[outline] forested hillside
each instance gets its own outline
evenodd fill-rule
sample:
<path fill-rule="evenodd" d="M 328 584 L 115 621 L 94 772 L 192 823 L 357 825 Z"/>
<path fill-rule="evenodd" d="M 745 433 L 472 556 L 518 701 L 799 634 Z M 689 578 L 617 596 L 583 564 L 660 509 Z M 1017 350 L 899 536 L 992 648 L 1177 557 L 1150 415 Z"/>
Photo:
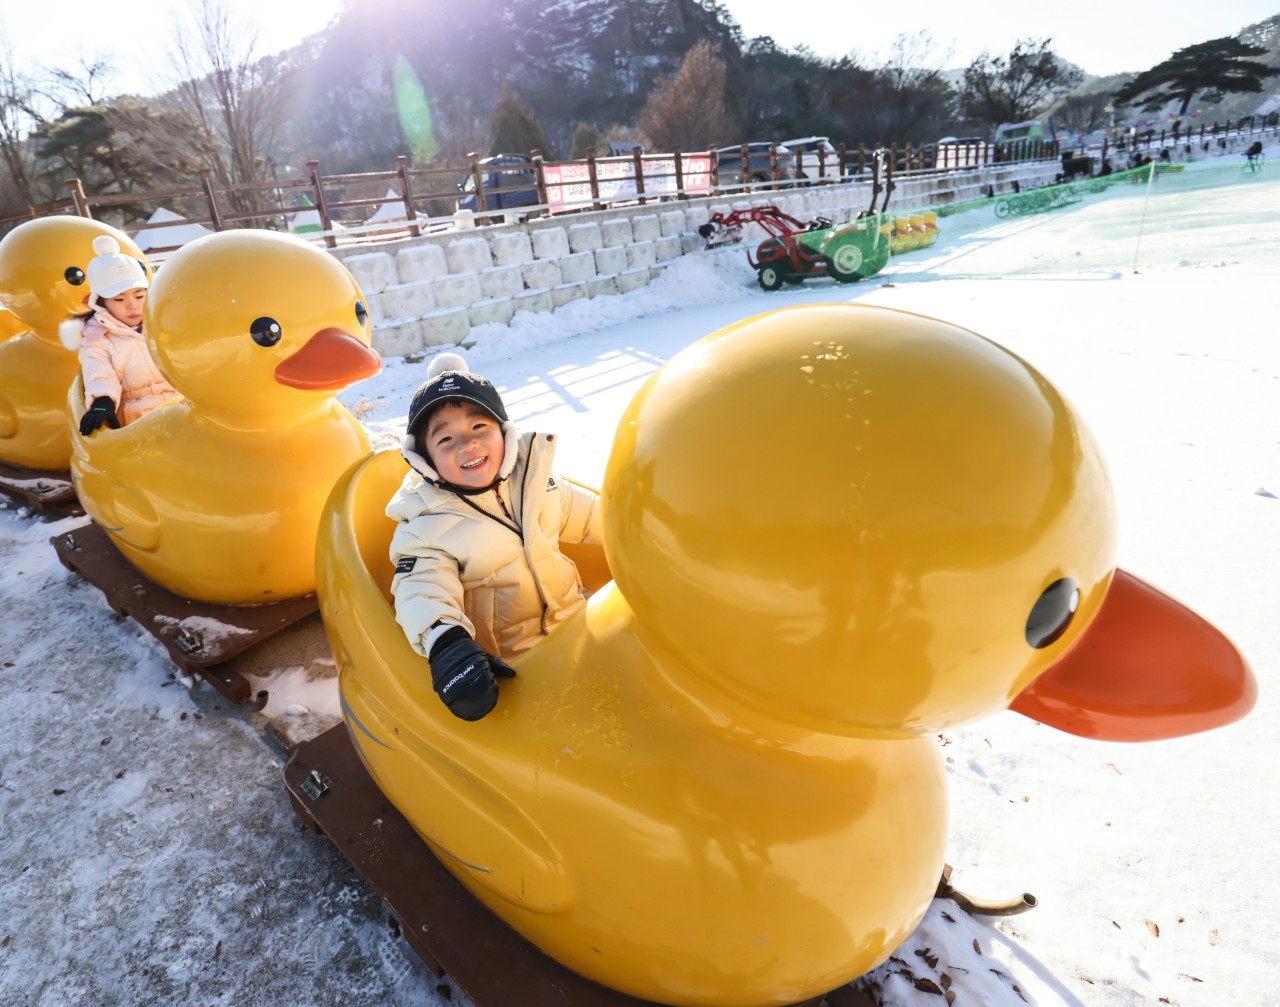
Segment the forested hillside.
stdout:
<path fill-rule="evenodd" d="M 551 159 L 575 156 L 585 143 L 618 140 L 661 146 L 664 138 L 643 135 L 645 105 L 674 99 L 670 84 L 695 48 L 711 49 L 716 77 L 702 80 L 681 100 L 715 106 L 716 115 L 695 121 L 716 124 L 681 141 L 688 149 L 819 134 L 847 144 L 923 143 L 947 134 L 990 136 L 997 122 L 1052 115 L 1071 132 L 1089 132 L 1116 120 L 1151 118 L 1151 113 L 1116 107 L 1110 96 L 1133 75 L 1097 79 L 1055 57 L 1049 39 L 1026 39 L 1008 53 L 987 53 L 966 68 L 946 68 L 937 62 L 946 48 L 924 33 L 901 37 L 888 54 L 860 54 L 853 34 L 848 55 L 834 60 L 778 47 L 770 38 L 746 38 L 723 3 L 709 0 L 348 0 L 329 27 L 287 52 L 265 58 L 218 28 L 219 0 L 186 0 L 191 27 L 177 39 L 175 63 L 187 76 L 160 94 L 112 95 L 103 66 L 55 67 L 41 75 L 0 58 L 0 212 L 62 198 L 67 178 L 78 177 L 90 193 L 126 192 L 189 185 L 203 167 L 224 183 L 302 176 L 307 161 L 319 160 L 327 173 L 388 170 L 398 154 L 409 154 L 415 166 L 462 165 L 469 152 L 525 151 L 539 145 Z M 1226 94 L 1215 104 L 1208 93 L 1191 107 L 1208 119 L 1237 118 L 1278 103 L 1264 94 Z M 1280 66 L 1280 14 L 1243 30 L 1240 39 L 1267 49 L 1260 62 Z"/>

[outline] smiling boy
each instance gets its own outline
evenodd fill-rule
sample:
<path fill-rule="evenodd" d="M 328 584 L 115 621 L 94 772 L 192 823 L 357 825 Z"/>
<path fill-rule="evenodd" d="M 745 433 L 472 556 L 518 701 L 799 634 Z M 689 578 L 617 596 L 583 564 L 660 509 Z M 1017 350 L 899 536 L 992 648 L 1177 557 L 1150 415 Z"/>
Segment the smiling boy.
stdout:
<path fill-rule="evenodd" d="M 499 678 L 516 674 L 504 660 L 527 650 L 585 602 L 576 566 L 560 551 L 559 541 L 601 543 L 601 517 L 598 494 L 557 477 L 552 470 L 555 435 L 517 432 L 494 385 L 471 371 L 459 355 L 445 352 L 431 362 L 427 379 L 411 401 L 402 451 L 411 469 L 385 510 L 398 523 L 389 551 L 395 570 L 391 586 L 397 619 L 415 650 L 430 660 L 434 688 L 451 712 L 465 720 L 479 720 L 496 705 Z"/>

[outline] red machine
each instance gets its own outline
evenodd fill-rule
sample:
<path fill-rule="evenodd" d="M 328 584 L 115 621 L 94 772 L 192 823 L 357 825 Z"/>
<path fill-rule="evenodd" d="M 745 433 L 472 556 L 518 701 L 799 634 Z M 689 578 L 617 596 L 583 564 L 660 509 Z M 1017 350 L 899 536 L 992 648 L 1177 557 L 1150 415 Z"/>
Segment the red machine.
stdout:
<path fill-rule="evenodd" d="M 708 241 L 708 247 L 741 239 L 743 226 L 750 222 L 760 225 L 770 236 L 757 247 L 754 259 L 748 251 L 748 262 L 757 270 L 759 284 L 766 290 L 777 290 L 784 282 L 798 284 L 809 277 L 830 275 L 839 282 L 851 282 L 871 276 L 884 267 L 890 256 L 889 238 L 881 231 L 879 215 L 866 215 L 853 222 L 837 225 L 822 217 L 803 222 L 772 205 L 714 214 L 697 232 Z"/>

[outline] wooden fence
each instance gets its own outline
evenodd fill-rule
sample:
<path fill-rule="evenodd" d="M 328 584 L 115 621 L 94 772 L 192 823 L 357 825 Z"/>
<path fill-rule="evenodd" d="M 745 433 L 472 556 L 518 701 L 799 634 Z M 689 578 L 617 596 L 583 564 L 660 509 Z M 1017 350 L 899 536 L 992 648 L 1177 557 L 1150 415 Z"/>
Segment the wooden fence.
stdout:
<path fill-rule="evenodd" d="M 200 172 L 198 185 L 159 191 L 87 194 L 78 178 L 68 181 L 69 198 L 0 215 L 0 235 L 26 219 L 68 212 L 91 218 L 95 210 L 152 207 L 179 202 L 190 208 L 188 215 L 153 225 L 157 228 L 195 224 L 219 230 L 244 226 L 289 229 L 289 219 L 299 212 L 315 211 L 319 224 L 310 230 L 329 247 L 416 235 L 455 226 L 460 196 L 474 203 L 473 217 L 483 220 L 509 212 L 511 193 L 522 192 L 519 214 L 557 213 L 697 195 L 743 192 L 760 187 L 743 178 L 722 186 L 715 151 L 648 155 L 637 147 L 624 156 L 597 157 L 592 149 L 583 160 L 548 164 L 539 151 L 507 163 L 487 163 L 473 153 L 466 167 L 413 168 L 405 155 L 397 157 L 393 171 L 324 175 L 318 161 L 307 162 L 305 177 L 221 184 L 208 169 Z M 870 173 L 875 149 L 839 144 L 834 154 L 824 151 L 790 153 L 770 143 L 765 186 L 771 189 L 838 182 Z M 1005 145 L 977 144 L 962 166 L 982 168 L 993 163 L 1059 157 L 1057 142 Z M 942 170 L 934 143 L 883 147 L 889 169 L 897 175 Z M 1152 149 L 1180 143 L 1200 142 L 1241 130 L 1241 123 L 1214 124 L 1189 132 L 1146 131 L 1130 139 L 1130 146 Z M 391 212 L 384 221 L 369 221 L 367 210 L 392 204 L 403 205 L 403 215 Z M 755 174 L 748 144 L 742 144 L 739 164 Z M 150 254 L 169 252 L 171 248 L 150 248 Z M 1108 141 L 1103 141 L 1102 156 L 1107 157 Z M 285 205 L 296 197 L 302 205 Z"/>

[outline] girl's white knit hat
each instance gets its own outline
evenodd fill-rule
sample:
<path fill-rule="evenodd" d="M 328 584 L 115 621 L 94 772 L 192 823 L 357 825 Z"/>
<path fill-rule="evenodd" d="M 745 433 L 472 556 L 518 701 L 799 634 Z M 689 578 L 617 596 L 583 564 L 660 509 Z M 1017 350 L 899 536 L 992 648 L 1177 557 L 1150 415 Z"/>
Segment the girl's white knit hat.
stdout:
<path fill-rule="evenodd" d="M 91 243 L 96 254 L 87 267 L 87 275 L 91 298 L 111 298 L 131 289 L 150 286 L 146 270 L 141 262 L 120 252 L 120 247 L 116 239 L 108 235 L 100 235 Z"/>

